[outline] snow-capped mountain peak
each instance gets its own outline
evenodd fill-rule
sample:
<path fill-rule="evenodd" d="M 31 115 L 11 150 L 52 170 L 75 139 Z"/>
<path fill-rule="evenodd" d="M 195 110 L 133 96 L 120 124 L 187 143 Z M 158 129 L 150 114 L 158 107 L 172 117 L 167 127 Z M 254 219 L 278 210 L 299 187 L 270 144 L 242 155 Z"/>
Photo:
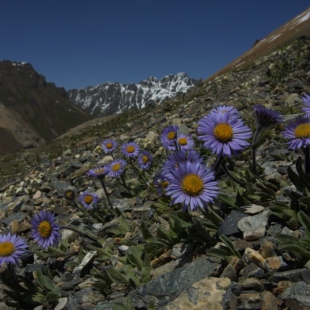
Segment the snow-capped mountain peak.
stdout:
<path fill-rule="evenodd" d="M 200 81 L 188 77 L 187 73 L 177 73 L 179 74 L 165 76 L 160 80 L 152 76 L 136 84 L 125 84 L 106 82 L 97 86 L 82 88 L 84 89 L 73 89 L 68 91 L 69 98 L 81 108 L 94 116 L 102 116 L 121 113 L 127 110 L 137 108 L 139 109 L 144 107 L 149 104 L 159 103 L 167 98 L 171 98 L 181 93 L 185 93 L 190 88 L 196 85 Z"/>

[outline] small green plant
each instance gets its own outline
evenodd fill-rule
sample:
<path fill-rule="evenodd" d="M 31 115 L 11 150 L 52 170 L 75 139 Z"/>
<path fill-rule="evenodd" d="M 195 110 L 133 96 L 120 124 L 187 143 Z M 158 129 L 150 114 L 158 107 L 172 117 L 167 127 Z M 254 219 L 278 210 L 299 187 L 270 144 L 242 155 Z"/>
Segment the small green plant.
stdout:
<path fill-rule="evenodd" d="M 281 251 L 289 252 L 299 260 L 304 262 L 310 259 L 310 219 L 303 211 L 299 211 L 297 215 L 299 221 L 304 229 L 305 233 L 305 237 L 300 239 L 290 235 L 280 234 L 275 237 L 279 242 L 278 249 Z"/>

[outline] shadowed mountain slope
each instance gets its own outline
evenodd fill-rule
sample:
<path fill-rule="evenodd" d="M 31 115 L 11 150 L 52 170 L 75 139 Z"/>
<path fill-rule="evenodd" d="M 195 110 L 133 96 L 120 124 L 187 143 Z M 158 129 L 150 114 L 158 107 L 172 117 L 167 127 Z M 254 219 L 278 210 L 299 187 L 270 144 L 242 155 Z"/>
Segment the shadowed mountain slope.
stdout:
<path fill-rule="evenodd" d="M 2 131 L 7 133 L 1 137 L 2 146 L 6 151 L 1 151 L 0 154 L 8 153 L 17 149 L 19 144 L 23 147 L 35 146 L 39 143 L 52 140 L 69 129 L 76 126 L 81 123 L 90 119 L 87 113 L 83 112 L 65 97 L 66 91 L 62 88 L 58 88 L 52 83 L 47 83 L 44 77 L 36 72 L 30 64 L 10 61 L 0 61 L 0 101 L 2 112 L 0 119 L 0 127 Z M 4 136 L 9 137 L 11 134 L 15 139 L 5 139 Z M 25 142 L 25 134 L 27 138 Z"/>

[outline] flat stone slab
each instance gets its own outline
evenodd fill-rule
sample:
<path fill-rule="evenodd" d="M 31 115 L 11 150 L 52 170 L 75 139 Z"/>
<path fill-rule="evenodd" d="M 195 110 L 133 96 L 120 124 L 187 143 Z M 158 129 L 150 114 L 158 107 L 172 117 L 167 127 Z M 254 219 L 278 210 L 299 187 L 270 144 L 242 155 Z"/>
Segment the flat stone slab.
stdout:
<path fill-rule="evenodd" d="M 176 299 L 184 292 L 189 289 L 195 283 L 208 277 L 212 277 L 217 269 L 222 265 L 210 262 L 205 258 L 200 258 L 191 263 L 187 264 L 183 267 L 162 275 L 136 289 L 129 293 L 129 297 L 132 298 L 134 306 L 137 308 L 143 308 L 147 309 L 148 305 L 153 301 L 155 305 L 155 309 L 160 309 Z M 103 303 L 95 307 L 94 310 L 103 310 L 112 309 L 114 303 L 126 301 L 122 297 L 121 299 Z M 206 290 L 202 293 L 197 291 L 197 296 L 203 294 L 209 295 L 209 291 Z M 229 280 L 221 280 L 225 283 Z M 166 309 L 172 309 L 171 307 Z"/>
<path fill-rule="evenodd" d="M 167 305 L 162 308 L 162 310 L 197 310 L 202 309 L 217 310 L 226 309 L 230 301 L 233 300 L 231 291 L 230 287 L 231 283 L 230 279 L 226 278 L 205 278 L 198 281 L 193 284 L 183 292 L 174 300 Z"/>

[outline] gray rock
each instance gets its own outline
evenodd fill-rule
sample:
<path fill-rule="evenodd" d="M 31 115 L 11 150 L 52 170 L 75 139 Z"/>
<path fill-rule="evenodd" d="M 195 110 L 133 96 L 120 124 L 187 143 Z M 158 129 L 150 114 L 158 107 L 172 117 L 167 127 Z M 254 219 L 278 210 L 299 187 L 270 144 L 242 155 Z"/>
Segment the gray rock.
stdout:
<path fill-rule="evenodd" d="M 264 236 L 266 232 L 266 228 L 268 217 L 268 212 L 263 212 L 265 213 L 253 216 L 249 216 L 241 219 L 238 223 L 238 227 L 243 233 L 244 239 L 247 240 L 256 240 Z"/>
<path fill-rule="evenodd" d="M 193 262 L 184 266 L 183 268 L 176 269 L 169 273 L 160 276 L 153 281 L 150 282 L 131 292 L 130 295 L 133 299 L 134 307 L 146 307 L 153 300 L 155 304 L 155 308 L 163 307 L 180 295 L 185 290 L 189 288 L 194 283 L 202 279 L 213 275 L 216 270 L 221 266 L 215 263 L 211 263 L 205 258 L 200 258 Z"/>
<path fill-rule="evenodd" d="M 19 212 L 18 213 L 14 213 L 9 216 L 1 221 L 3 222 L 3 223 L 8 226 L 12 221 L 16 221 L 21 222 L 25 219 L 25 213 Z"/>
<path fill-rule="evenodd" d="M 298 282 L 303 281 L 307 283 L 308 284 L 310 284 L 310 270 L 309 270 L 305 268 L 301 268 L 303 269 L 290 270 L 276 273 L 272 275 L 270 280 L 271 282 L 273 281 L 277 282 L 282 281 L 287 281 Z"/>
<path fill-rule="evenodd" d="M 265 277 L 265 273 L 263 269 L 259 267 L 255 264 L 253 263 L 251 263 L 243 269 L 241 270 L 240 275 L 244 278 L 248 278 L 252 277 L 257 278 L 263 278 Z"/>
<path fill-rule="evenodd" d="M 97 251 L 91 251 L 85 255 L 82 261 L 79 266 L 74 268 L 73 273 L 81 278 L 82 278 L 89 272 L 92 267 L 93 262 L 97 253 Z"/>
<path fill-rule="evenodd" d="M 57 193 L 59 197 L 63 197 L 66 189 L 70 187 L 71 185 L 70 183 L 63 181 L 57 180 L 59 179 L 55 179 L 51 182 L 51 186 L 57 190 Z"/>
<path fill-rule="evenodd" d="M 305 283 L 304 281 L 294 284 L 286 289 L 280 297 L 280 299 L 285 301 L 285 305 L 289 307 L 291 308 L 289 309 L 299 309 L 297 308 L 305 309 L 305 306 L 308 310 L 310 307 L 310 286 Z"/>
<path fill-rule="evenodd" d="M 194 283 L 184 291 L 174 300 L 165 306 L 160 309 L 164 310 L 185 309 L 187 310 L 202 309 L 225 309 L 232 308 L 236 306 L 236 297 L 232 294 L 231 289 L 231 281 L 227 278 L 204 278 Z"/>
<path fill-rule="evenodd" d="M 68 298 L 66 297 L 62 297 L 64 298 L 59 298 L 57 306 L 53 309 L 56 310 L 61 310 L 66 309 L 67 304 L 68 302 Z"/>
<path fill-rule="evenodd" d="M 233 210 L 226 218 L 225 221 L 220 224 L 218 232 L 218 235 L 224 235 L 229 236 L 234 235 L 240 233 L 240 231 L 237 226 L 238 222 L 243 218 L 248 216 L 243 213 L 243 212 Z"/>

